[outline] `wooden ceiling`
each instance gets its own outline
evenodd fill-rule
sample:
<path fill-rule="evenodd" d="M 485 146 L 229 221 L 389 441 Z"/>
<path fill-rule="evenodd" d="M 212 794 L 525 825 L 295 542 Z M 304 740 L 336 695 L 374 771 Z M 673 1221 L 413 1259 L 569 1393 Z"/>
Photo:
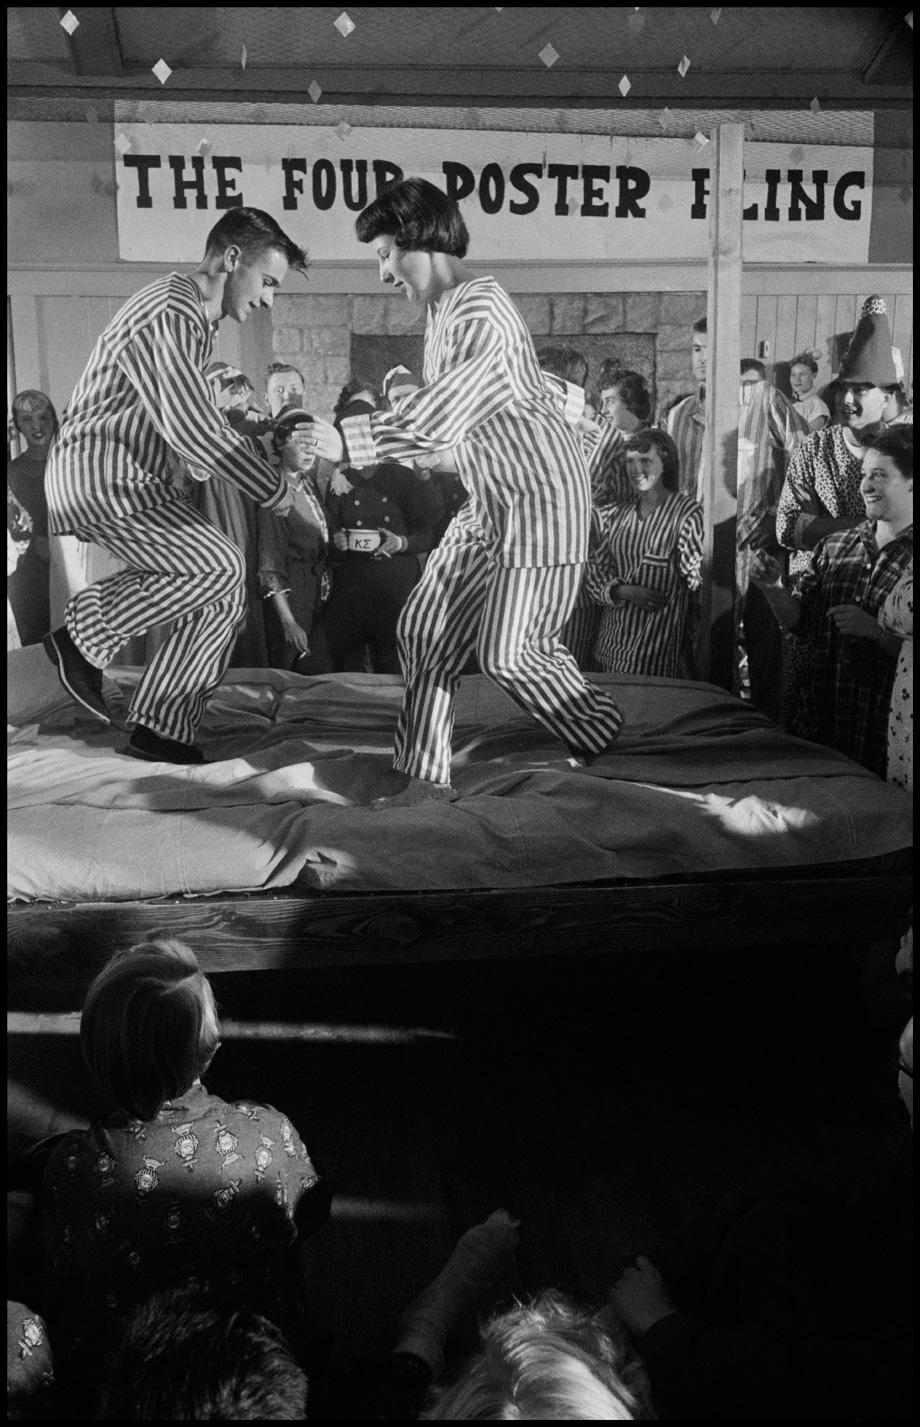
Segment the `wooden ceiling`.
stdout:
<path fill-rule="evenodd" d="M 320 104 L 442 105 L 634 108 L 806 108 L 816 97 L 823 110 L 909 108 L 912 102 L 913 32 L 906 8 L 642 7 L 348 7 L 353 29 L 344 35 L 335 25 L 342 7 L 72 7 L 81 24 L 69 35 L 59 24 L 68 7 L 12 7 L 8 9 L 8 92 L 11 117 L 17 117 L 17 102 L 42 97 L 77 101 L 168 97 L 171 101 L 310 102 L 309 85 L 318 85 Z M 150 69 L 162 58 L 173 71 L 163 86 Z M 549 66 L 539 57 L 549 44 L 559 57 Z M 683 77 L 677 70 L 684 56 L 691 62 Z M 625 74 L 630 86 L 624 98 L 618 89 Z"/>

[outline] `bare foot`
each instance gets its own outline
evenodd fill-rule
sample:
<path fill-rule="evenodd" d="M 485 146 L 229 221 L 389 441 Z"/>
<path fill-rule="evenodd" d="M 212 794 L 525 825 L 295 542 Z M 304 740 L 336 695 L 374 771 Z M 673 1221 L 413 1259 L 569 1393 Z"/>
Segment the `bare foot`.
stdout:
<path fill-rule="evenodd" d="M 372 809 L 380 810 L 413 806 L 430 801 L 441 801 L 450 802 L 457 799 L 458 793 L 448 784 L 441 784 L 418 778 L 409 778 L 405 787 L 399 792 L 374 799 L 370 805 Z"/>
<path fill-rule="evenodd" d="M 623 1323 L 634 1336 L 641 1336 L 663 1318 L 678 1311 L 658 1270 L 645 1255 L 639 1255 L 634 1266 L 626 1268 L 611 1291 L 610 1301 Z"/>

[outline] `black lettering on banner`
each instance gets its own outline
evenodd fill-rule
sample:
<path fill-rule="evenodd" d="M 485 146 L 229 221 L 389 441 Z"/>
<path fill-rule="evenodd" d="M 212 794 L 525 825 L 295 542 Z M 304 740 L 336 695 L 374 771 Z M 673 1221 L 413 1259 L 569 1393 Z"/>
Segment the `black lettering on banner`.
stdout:
<path fill-rule="evenodd" d="M 236 179 L 228 176 L 227 170 L 231 169 L 242 173 L 243 165 L 240 157 L 214 156 L 210 159 L 217 177 L 217 195 L 214 206 L 218 209 L 226 209 L 243 206 L 243 195 L 235 192 Z"/>
<path fill-rule="evenodd" d="M 388 185 L 402 179 L 403 171 L 399 166 L 383 160 L 374 160 L 372 165 L 375 183 L 375 197 L 379 196 Z"/>
<path fill-rule="evenodd" d="M 610 166 L 584 165 L 582 170 L 583 190 L 583 199 L 580 211 L 583 216 L 607 216 L 610 204 L 605 200 L 603 190 L 596 185 L 610 183 Z"/>
<path fill-rule="evenodd" d="M 569 180 L 578 178 L 579 170 L 577 166 L 558 164 L 549 164 L 547 168 L 547 177 L 557 179 L 557 190 L 554 211 L 557 215 L 563 216 L 567 215 L 569 202 L 567 187 Z"/>
<path fill-rule="evenodd" d="M 757 220 L 759 212 L 759 206 L 757 201 L 742 209 L 742 218 L 745 220 Z M 743 172 L 743 185 L 747 179 L 746 169 Z"/>
<path fill-rule="evenodd" d="M 614 213 L 614 217 L 625 217 L 629 216 L 641 218 L 646 216 L 646 209 L 639 206 L 639 201 L 648 195 L 651 185 L 650 176 L 645 170 L 631 166 L 617 166 L 615 172 L 619 185 L 619 198 Z"/>
<path fill-rule="evenodd" d="M 794 222 L 801 221 L 804 212 L 805 221 L 820 221 L 824 219 L 825 211 L 825 188 L 828 178 L 828 171 L 822 170 L 812 171 L 812 182 L 816 188 L 814 198 L 806 192 L 803 185 L 804 173 L 800 170 L 788 170 L 787 177 L 790 187 L 788 219 Z"/>
<path fill-rule="evenodd" d="M 698 220 L 706 219 L 707 215 L 710 173 L 708 168 L 690 170 L 693 184 L 693 200 L 690 210 L 690 218 Z"/>
<path fill-rule="evenodd" d="M 185 160 L 183 156 L 170 155 L 167 160 L 173 172 L 174 182 L 174 190 L 173 205 L 175 209 L 186 209 L 188 205 L 186 190 L 195 190 L 195 209 L 206 209 L 208 205 L 204 183 L 204 159 L 200 156 L 193 156 L 190 160 L 194 176 L 190 179 L 184 179 Z"/>
<path fill-rule="evenodd" d="M 304 158 L 288 157 L 281 160 L 282 171 L 284 175 L 285 186 L 282 201 L 283 209 L 292 210 L 298 208 L 298 195 L 303 194 L 304 188 L 302 180 L 295 176 L 298 174 L 307 175 L 307 162 Z"/>
<path fill-rule="evenodd" d="M 138 194 L 136 200 L 136 207 L 146 209 L 154 206 L 149 185 L 149 173 L 151 169 L 162 167 L 162 159 L 158 156 L 128 154 L 123 156 L 122 160 L 123 166 L 127 169 L 136 171 L 138 178 Z"/>
<path fill-rule="evenodd" d="M 472 170 L 464 164 L 453 161 L 445 160 L 442 164 L 442 170 L 446 183 L 446 190 L 448 197 L 458 202 L 470 195 L 475 190 L 475 176 Z"/>
<path fill-rule="evenodd" d="M 335 201 L 336 191 L 336 175 L 334 165 L 327 159 L 319 159 L 313 163 L 312 182 L 312 193 L 314 206 L 321 211 L 327 211 L 332 208 Z"/>
<path fill-rule="evenodd" d="M 343 159 L 341 163 L 343 186 L 343 196 L 346 207 L 351 211 L 358 212 L 368 205 L 368 165 L 366 160 Z"/>
<path fill-rule="evenodd" d="M 543 178 L 543 163 L 522 163 L 514 166 L 510 172 L 509 179 L 512 187 L 524 196 L 525 202 L 509 201 L 509 211 L 516 214 L 526 215 L 535 211 L 539 204 L 540 198 L 539 192 L 529 180 L 529 176 Z"/>
<path fill-rule="evenodd" d="M 503 206 L 505 189 L 505 179 L 500 165 L 496 163 L 490 163 L 485 166 L 481 172 L 479 184 L 479 195 L 481 210 L 488 215 L 493 215 L 499 212 Z"/>
<path fill-rule="evenodd" d="M 837 217 L 847 221 L 856 221 L 860 218 L 862 211 L 862 203 L 858 200 L 854 200 L 848 205 L 846 201 L 848 188 L 855 188 L 864 189 L 866 181 L 864 172 L 858 171 L 847 171 L 837 182 L 834 189 L 833 202 L 834 211 Z"/>
<path fill-rule="evenodd" d="M 765 179 L 767 187 L 767 196 L 763 216 L 765 221 L 772 222 L 779 222 L 781 218 L 780 210 L 778 204 L 778 190 L 782 177 L 782 171 L 775 169 L 767 169 L 765 173 Z"/>

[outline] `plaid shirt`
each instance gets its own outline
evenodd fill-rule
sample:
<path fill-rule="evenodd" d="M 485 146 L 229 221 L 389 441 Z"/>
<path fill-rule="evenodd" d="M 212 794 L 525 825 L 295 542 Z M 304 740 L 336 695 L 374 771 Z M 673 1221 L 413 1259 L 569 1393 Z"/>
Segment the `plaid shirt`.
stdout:
<path fill-rule="evenodd" d="M 875 521 L 865 521 L 853 529 L 828 536 L 818 544 L 794 594 L 802 615 L 792 638 L 809 641 L 811 662 L 791 731 L 835 748 L 884 777 L 886 766 L 888 712 L 897 659 L 866 638 L 841 635 L 828 612 L 834 605 L 856 604 L 875 617 L 906 569 L 912 565 L 912 525 L 880 550 L 875 540 Z"/>

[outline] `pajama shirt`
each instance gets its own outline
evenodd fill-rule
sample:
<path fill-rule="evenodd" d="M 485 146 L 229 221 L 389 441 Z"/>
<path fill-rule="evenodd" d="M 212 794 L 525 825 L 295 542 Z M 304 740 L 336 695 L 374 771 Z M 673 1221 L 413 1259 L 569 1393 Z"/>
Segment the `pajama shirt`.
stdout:
<path fill-rule="evenodd" d="M 440 784 L 449 782 L 452 705 L 460 669 L 473 652 L 482 671 L 571 749 L 596 754 L 614 740 L 623 720 L 610 696 L 588 685 L 559 635 L 577 599 L 587 554 L 591 509 L 590 482 L 583 454 L 540 370 L 530 335 L 511 299 L 492 278 L 476 278 L 447 291 L 428 311 L 423 388 L 402 399 L 394 411 L 344 419 L 341 425 L 350 464 L 360 467 L 389 459 L 403 461 L 451 448 L 469 500 L 454 518 L 402 612 L 399 635 L 406 690 L 396 738 L 396 769 Z"/>
<path fill-rule="evenodd" d="M 245 611 L 245 567 L 239 549 L 193 507 L 170 477 L 179 456 L 198 478 L 219 475 L 270 510 L 286 501 L 286 485 L 246 437 L 232 430 L 219 411 L 204 373 L 211 356 L 213 333 L 198 286 L 187 275 L 169 274 L 139 292 L 120 309 L 99 338 L 70 403 L 49 456 L 46 477 L 50 532 L 97 542 L 129 567 L 75 594 L 65 610 L 66 625 L 77 646 L 95 667 L 105 667 L 128 639 L 156 624 L 174 620 L 173 629 L 143 674 L 128 719 L 171 739 L 192 743 L 207 700 L 228 665 L 235 630 Z"/>

